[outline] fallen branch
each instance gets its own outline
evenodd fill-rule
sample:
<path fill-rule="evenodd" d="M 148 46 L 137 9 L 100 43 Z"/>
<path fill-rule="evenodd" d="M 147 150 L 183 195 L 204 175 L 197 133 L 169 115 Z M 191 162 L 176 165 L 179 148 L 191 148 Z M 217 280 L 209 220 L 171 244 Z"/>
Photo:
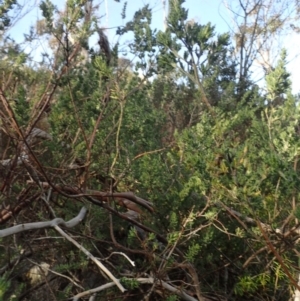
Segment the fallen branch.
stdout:
<path fill-rule="evenodd" d="M 119 280 L 115 278 L 107 268 L 100 262 L 88 251 L 82 246 L 73 239 L 57 225 L 62 225 L 68 228 L 74 227 L 80 222 L 81 222 L 85 215 L 87 211 L 85 207 L 83 207 L 77 217 L 74 218 L 67 222 L 60 218 L 56 218 L 50 221 L 22 224 L 6 229 L 0 231 L 0 237 L 4 237 L 28 230 L 39 229 L 49 227 L 53 227 L 57 231 L 64 237 L 71 242 L 78 248 L 82 251 L 104 271 L 109 277 L 119 288 L 123 293 L 126 289 L 120 284 Z"/>
<path fill-rule="evenodd" d="M 72 243 L 85 254 L 103 271 L 106 273 L 106 274 L 121 291 L 121 292 L 125 292 L 126 290 L 121 284 L 119 280 L 116 278 L 114 276 L 102 263 L 87 250 L 81 245 L 72 238 L 59 227 L 58 226 L 54 226 L 55 230 L 57 231 L 68 240 Z"/>
<path fill-rule="evenodd" d="M 61 185 L 54 185 L 47 182 L 38 182 L 42 187 L 47 188 L 50 186 L 54 189 L 55 192 L 60 193 L 65 196 L 71 198 L 92 197 L 98 200 L 106 203 L 110 200 L 114 200 L 117 204 L 135 212 L 142 213 L 142 211 L 137 205 L 142 206 L 150 212 L 154 212 L 153 205 L 150 201 L 137 197 L 134 193 L 130 192 L 113 193 L 97 191 L 98 190 L 92 190 L 88 189 L 83 192 L 79 188 L 71 186 Z M 34 184 L 34 181 L 30 180 L 26 182 L 29 184 Z"/>
<path fill-rule="evenodd" d="M 62 225 L 68 228 L 74 227 L 75 226 L 82 221 L 87 211 L 87 210 L 84 206 L 80 211 L 78 215 L 74 218 L 67 222 L 60 218 L 56 218 L 50 221 L 42 222 L 38 222 L 32 223 L 22 224 L 15 226 L 2 230 L 0 230 L 0 238 L 3 237 L 9 236 L 17 233 L 29 230 L 46 228 L 51 227 L 55 227 L 58 225 Z"/>
<path fill-rule="evenodd" d="M 158 281 L 151 277 L 147 278 L 143 278 L 131 279 L 138 282 L 142 284 L 153 284 L 157 281 L 157 284 L 162 286 L 169 291 L 177 295 L 183 299 L 183 300 L 192 301 L 199 301 L 193 297 L 189 295 L 180 288 L 171 285 L 164 281 L 160 280 Z M 96 288 L 85 291 L 80 293 L 69 299 L 69 300 L 78 301 L 79 299 L 84 297 L 104 290 L 114 286 L 116 284 L 112 282 L 109 283 L 105 284 Z"/>
<path fill-rule="evenodd" d="M 120 206 L 126 207 L 126 208 L 137 212 L 139 213 L 143 212 L 135 205 L 139 205 L 143 207 L 149 211 L 149 212 L 153 212 L 153 210 L 152 203 L 136 196 L 131 192 L 113 193 L 102 192 L 94 190 L 88 190 L 84 193 L 73 187 L 65 186 L 64 187 L 60 187 L 64 192 L 78 194 L 78 196 L 83 197 L 88 196 L 93 197 L 102 201 L 106 202 L 109 200 L 107 199 L 112 199 L 116 201 Z"/>

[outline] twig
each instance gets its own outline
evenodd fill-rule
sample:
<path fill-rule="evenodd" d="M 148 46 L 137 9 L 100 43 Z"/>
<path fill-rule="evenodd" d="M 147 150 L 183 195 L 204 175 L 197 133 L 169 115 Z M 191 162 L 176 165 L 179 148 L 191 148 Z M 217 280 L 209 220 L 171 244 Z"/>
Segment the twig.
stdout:
<path fill-rule="evenodd" d="M 104 261 L 108 260 L 112 255 L 117 254 L 119 254 L 123 256 L 129 261 L 132 266 L 135 266 L 135 262 L 130 259 L 125 253 L 121 252 L 113 252 L 106 258 L 102 260 L 106 260 Z"/>

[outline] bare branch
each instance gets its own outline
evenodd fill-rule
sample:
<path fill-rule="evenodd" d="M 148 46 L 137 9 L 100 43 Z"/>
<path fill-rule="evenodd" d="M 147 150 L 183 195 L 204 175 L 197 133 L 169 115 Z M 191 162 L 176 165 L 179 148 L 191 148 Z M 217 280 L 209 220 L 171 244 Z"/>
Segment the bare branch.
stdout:
<path fill-rule="evenodd" d="M 58 225 L 62 225 L 68 228 L 74 227 L 75 226 L 82 221 L 87 211 L 87 210 L 84 206 L 80 211 L 78 215 L 74 218 L 67 222 L 60 218 L 56 218 L 50 221 L 42 222 L 38 222 L 32 223 L 22 224 L 2 230 L 0 230 L 0 237 L 4 237 L 28 230 L 39 229 L 51 227 L 55 227 Z"/>
<path fill-rule="evenodd" d="M 121 292 L 125 292 L 126 290 L 121 284 L 119 280 L 115 278 L 113 274 L 95 257 L 87 250 L 81 245 L 72 238 L 59 227 L 57 225 L 54 227 L 56 231 L 57 231 L 68 240 L 72 243 L 85 254 L 103 271 L 106 273 L 106 274 L 121 291 Z"/>
<path fill-rule="evenodd" d="M 157 282 L 157 285 L 161 285 L 164 288 L 173 293 L 174 293 L 180 297 L 184 300 L 191 301 L 196 301 L 198 300 L 189 295 L 183 290 L 180 288 L 171 285 L 164 281 L 160 280 L 158 281 L 151 277 L 147 278 L 141 278 L 133 279 L 131 280 L 136 281 L 142 284 L 153 284 Z M 68 299 L 71 300 L 76 301 L 85 296 L 99 292 L 114 286 L 116 284 L 113 282 L 111 282 L 104 285 L 98 287 L 78 294 L 72 298 Z M 201 300 L 205 301 L 208 299 L 204 298 Z"/>

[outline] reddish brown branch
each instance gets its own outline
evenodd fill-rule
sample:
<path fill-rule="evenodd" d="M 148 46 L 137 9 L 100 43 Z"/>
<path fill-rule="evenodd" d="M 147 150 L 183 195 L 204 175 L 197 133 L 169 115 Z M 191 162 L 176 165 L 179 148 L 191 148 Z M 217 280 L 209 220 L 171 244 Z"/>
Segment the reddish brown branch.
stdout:
<path fill-rule="evenodd" d="M 15 206 L 10 205 L 6 208 L 2 209 L 0 212 L 0 224 L 5 224 L 12 216 L 16 216 L 20 211 L 28 206 L 39 197 L 40 193 L 36 193 L 36 194 L 30 197 L 31 198 L 26 198 L 21 201 Z"/>

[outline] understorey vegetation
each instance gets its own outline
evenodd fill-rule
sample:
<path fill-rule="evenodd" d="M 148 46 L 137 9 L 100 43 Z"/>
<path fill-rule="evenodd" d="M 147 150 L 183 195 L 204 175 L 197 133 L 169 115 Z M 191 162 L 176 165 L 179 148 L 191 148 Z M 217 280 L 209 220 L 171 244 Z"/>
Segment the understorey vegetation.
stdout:
<path fill-rule="evenodd" d="M 287 70 L 288 47 L 282 48 L 275 63 L 266 62 L 261 66 L 264 75 L 258 84 L 254 80 L 252 67 L 269 51 L 270 40 L 285 30 L 297 30 L 290 26 L 284 9 L 286 1 L 271 1 L 247 0 L 245 6 L 241 3 L 236 33 L 217 33 L 213 24 L 202 24 L 190 19 L 183 0 L 170 0 L 165 30 L 156 30 L 151 22 L 152 14 L 149 4 L 137 10 L 133 19 L 116 29 L 117 36 L 132 38 L 127 46 L 110 43 L 106 29 L 99 26 L 99 12 L 101 5 L 88 0 L 68 0 L 60 11 L 50 0 L 40 2 L 41 18 L 29 32 L 24 32 L 24 43 L 16 42 L 10 30 L 16 20 L 22 16 L 27 7 L 10 0 L 0 1 L 0 296 L 0 300 L 148 300 L 187 301 L 264 300 L 298 300 L 300 293 L 299 252 L 300 226 L 299 187 L 300 121 L 299 96 L 292 93 L 290 75 Z M 126 18 L 126 2 L 118 1 L 124 8 L 119 20 Z M 90 46 L 90 37 L 98 39 L 97 47 Z M 43 43 L 48 46 L 34 52 L 35 47 Z"/>

